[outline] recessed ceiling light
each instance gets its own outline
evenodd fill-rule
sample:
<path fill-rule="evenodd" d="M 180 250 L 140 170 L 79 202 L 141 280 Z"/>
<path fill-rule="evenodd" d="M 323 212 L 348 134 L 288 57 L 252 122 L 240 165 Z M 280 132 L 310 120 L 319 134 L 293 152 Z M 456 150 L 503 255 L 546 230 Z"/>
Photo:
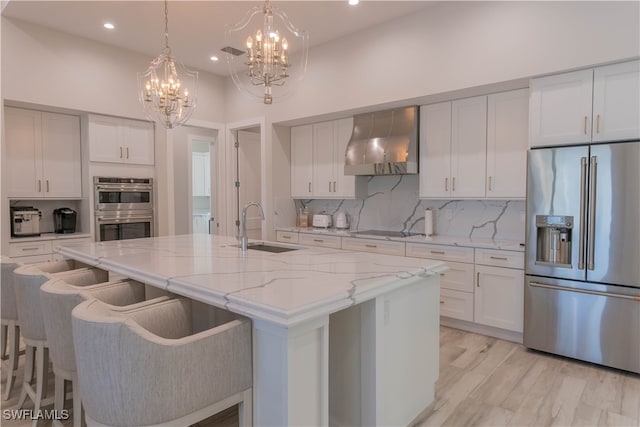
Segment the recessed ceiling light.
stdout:
<path fill-rule="evenodd" d="M 220 59 L 216 56 L 211 56 L 210 59 L 211 61 L 215 61 L 214 62 L 219 60 Z"/>
<path fill-rule="evenodd" d="M 103 25 L 105 29 L 113 30 L 115 28 L 114 24 L 108 22 Z"/>
<path fill-rule="evenodd" d="M 357 5 L 359 2 L 359 0 L 350 0 L 348 1 L 349 5 Z"/>

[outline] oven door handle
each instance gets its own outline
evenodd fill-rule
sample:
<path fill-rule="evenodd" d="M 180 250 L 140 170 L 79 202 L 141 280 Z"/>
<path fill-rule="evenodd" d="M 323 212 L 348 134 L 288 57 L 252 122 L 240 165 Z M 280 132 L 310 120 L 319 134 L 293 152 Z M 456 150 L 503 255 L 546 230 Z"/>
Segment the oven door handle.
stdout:
<path fill-rule="evenodd" d="M 148 192 L 152 191 L 152 186 L 118 186 L 98 185 L 95 190 L 102 191 L 110 191 L 133 192 L 137 192 L 148 191 Z"/>
<path fill-rule="evenodd" d="M 628 299 L 640 302 L 640 296 L 628 295 L 599 291 L 560 286 L 553 285 L 549 285 L 532 281 L 528 283 L 533 287 L 545 288 L 555 290 L 559 290 L 573 292 L 589 294 L 601 296 Z"/>
<path fill-rule="evenodd" d="M 102 216 L 97 218 L 98 221 L 114 223 L 122 223 L 139 222 L 140 220 L 145 221 L 150 221 L 154 218 L 151 216 L 139 216 L 117 217 L 106 217 Z"/>

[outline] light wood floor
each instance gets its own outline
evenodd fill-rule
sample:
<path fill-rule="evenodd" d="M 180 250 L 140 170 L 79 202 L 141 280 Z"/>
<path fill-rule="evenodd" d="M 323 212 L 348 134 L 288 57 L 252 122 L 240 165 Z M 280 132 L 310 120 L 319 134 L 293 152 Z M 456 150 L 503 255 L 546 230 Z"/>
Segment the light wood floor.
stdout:
<path fill-rule="evenodd" d="M 440 345 L 440 377 L 436 385 L 436 400 L 418 419 L 414 427 L 439 426 L 583 426 L 640 426 L 640 376 L 573 360 L 528 350 L 521 345 L 493 338 L 441 326 Z M 198 424 L 198 427 L 230 427 L 238 424 L 236 409 L 232 408 Z M 19 387 L 14 387 L 9 400 L 1 402 L 1 409 L 14 409 L 19 396 Z M 2 427 L 25 427 L 31 425 L 30 421 L 0 419 Z M 40 421 L 41 427 L 50 424 Z M 53 393 L 52 380 L 49 393 Z M 72 426 L 68 420 L 64 425 Z M 20 370 L 18 379 L 23 378 Z"/>

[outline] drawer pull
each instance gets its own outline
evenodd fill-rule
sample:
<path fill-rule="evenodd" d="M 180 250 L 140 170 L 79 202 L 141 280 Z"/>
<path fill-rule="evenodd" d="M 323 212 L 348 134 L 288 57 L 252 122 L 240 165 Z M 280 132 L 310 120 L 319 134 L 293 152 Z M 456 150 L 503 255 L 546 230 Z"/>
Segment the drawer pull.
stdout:
<path fill-rule="evenodd" d="M 23 248 L 20 250 L 25 251 L 35 251 L 41 249 L 38 247 L 25 247 L 27 248 Z"/>
<path fill-rule="evenodd" d="M 445 253 L 444 251 L 439 251 L 431 250 L 430 253 L 442 255 L 446 254 Z"/>
<path fill-rule="evenodd" d="M 444 277 L 445 275 L 445 273 L 439 273 L 441 277 Z"/>
<path fill-rule="evenodd" d="M 319 239 L 313 239 L 314 242 L 323 243 L 324 241 L 325 240 Z"/>
<path fill-rule="evenodd" d="M 490 259 L 505 261 L 509 260 L 506 258 L 508 257 L 502 257 L 490 256 Z"/>
<path fill-rule="evenodd" d="M 286 239 L 291 239 L 291 236 L 286 235 L 282 235 L 281 238 Z"/>
<path fill-rule="evenodd" d="M 441 299 L 440 304 L 444 304 L 446 302 L 442 300 Z"/>
<path fill-rule="evenodd" d="M 372 248 L 377 248 L 377 245 L 369 244 L 365 244 L 365 247 Z"/>

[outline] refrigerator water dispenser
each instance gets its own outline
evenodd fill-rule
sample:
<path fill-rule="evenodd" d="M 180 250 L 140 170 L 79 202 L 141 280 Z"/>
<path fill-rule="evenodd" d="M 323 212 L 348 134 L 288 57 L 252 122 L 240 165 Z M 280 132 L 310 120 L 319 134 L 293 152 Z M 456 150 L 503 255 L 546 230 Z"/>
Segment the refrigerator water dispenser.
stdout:
<path fill-rule="evenodd" d="M 573 225 L 573 216 L 560 216 L 536 215 L 537 241 L 537 245 L 536 264 L 552 265 L 559 267 L 571 268 L 571 245 Z"/>

